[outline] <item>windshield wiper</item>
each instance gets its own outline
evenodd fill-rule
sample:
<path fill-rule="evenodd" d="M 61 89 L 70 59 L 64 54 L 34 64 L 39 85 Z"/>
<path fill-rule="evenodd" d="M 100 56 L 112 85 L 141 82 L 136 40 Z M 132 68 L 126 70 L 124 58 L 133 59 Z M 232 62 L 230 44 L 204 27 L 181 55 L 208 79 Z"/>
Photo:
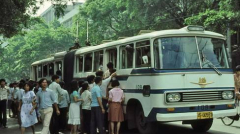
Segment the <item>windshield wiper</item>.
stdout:
<path fill-rule="evenodd" d="M 202 59 L 203 63 L 202 67 L 206 64 L 210 67 L 214 69 L 218 75 L 222 75 L 222 74 L 218 69 L 212 62 L 207 59 L 206 58 L 203 53 L 202 51 Z"/>

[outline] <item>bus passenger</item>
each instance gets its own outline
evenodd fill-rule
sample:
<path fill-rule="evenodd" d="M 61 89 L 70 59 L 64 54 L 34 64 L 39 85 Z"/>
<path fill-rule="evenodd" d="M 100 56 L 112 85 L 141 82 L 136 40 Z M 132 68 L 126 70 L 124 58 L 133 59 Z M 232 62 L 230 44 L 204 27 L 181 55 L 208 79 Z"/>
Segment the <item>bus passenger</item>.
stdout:
<path fill-rule="evenodd" d="M 240 98 L 239 92 L 240 88 L 240 65 L 238 65 L 235 70 L 234 78 L 235 82 L 235 92 L 239 100 Z"/>
<path fill-rule="evenodd" d="M 108 78 L 111 74 L 111 73 L 114 68 L 113 67 L 113 63 L 111 62 L 110 61 L 107 65 L 108 70 L 106 72 L 105 70 L 104 77 L 104 78 Z"/>
<path fill-rule="evenodd" d="M 83 92 L 81 96 L 83 100 L 82 106 L 83 120 L 82 129 L 83 127 L 83 133 L 91 134 L 90 133 L 91 117 L 91 99 L 92 101 L 91 92 L 89 90 L 90 88 L 88 83 L 86 82 L 85 81 L 82 85 L 82 90 Z"/>
<path fill-rule="evenodd" d="M 122 89 L 120 88 L 119 87 L 120 84 L 119 84 L 118 80 L 113 80 L 112 83 L 113 90 L 112 88 L 109 92 L 109 102 L 110 106 L 109 110 L 108 119 L 111 123 L 111 134 L 119 134 L 120 124 L 120 123 L 124 121 L 123 109 L 121 104 L 122 104 L 123 101 L 124 103 L 124 94 Z M 117 123 L 117 132 L 115 133 L 114 123 Z"/>

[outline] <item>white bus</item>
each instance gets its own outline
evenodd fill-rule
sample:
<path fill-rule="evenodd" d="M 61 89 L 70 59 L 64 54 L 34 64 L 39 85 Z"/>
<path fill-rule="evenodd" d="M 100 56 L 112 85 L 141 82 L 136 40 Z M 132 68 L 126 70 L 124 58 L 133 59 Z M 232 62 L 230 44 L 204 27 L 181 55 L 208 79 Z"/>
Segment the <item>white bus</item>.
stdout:
<path fill-rule="evenodd" d="M 88 75 L 91 75 L 102 66 L 104 71 L 107 70 L 106 64 L 112 61 L 117 71 L 117 79 L 120 81 L 121 87 L 124 91 L 126 99 L 124 105 L 125 118 L 128 123 L 128 128 L 138 128 L 139 132 L 143 134 L 150 134 L 155 133 L 156 127 L 155 126 L 157 122 L 164 122 L 183 121 L 183 124 L 190 124 L 194 130 L 204 132 L 209 130 L 212 124 L 214 118 L 226 116 L 232 116 L 236 114 L 236 109 L 234 105 L 234 97 L 235 99 L 233 72 L 230 68 L 226 51 L 225 37 L 220 34 L 204 30 L 204 28 L 199 26 L 190 26 L 179 29 L 171 30 L 157 31 L 106 43 L 95 46 L 85 47 L 79 49 L 68 53 L 63 56 L 64 66 L 63 72 L 64 76 L 63 79 L 69 83 L 72 79 L 81 80 L 85 80 Z M 37 74 L 33 68 L 33 74 Z M 37 63 L 32 65 L 36 67 Z"/>

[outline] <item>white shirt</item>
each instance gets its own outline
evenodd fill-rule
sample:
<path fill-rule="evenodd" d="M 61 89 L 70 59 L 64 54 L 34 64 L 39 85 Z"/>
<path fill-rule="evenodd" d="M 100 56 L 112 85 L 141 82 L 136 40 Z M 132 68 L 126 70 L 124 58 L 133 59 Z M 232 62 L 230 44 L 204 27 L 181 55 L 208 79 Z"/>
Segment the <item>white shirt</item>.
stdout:
<path fill-rule="evenodd" d="M 108 78 L 103 80 L 102 81 L 102 85 L 100 87 L 101 89 L 101 93 L 102 97 L 106 97 L 106 95 L 107 91 L 106 93 L 108 85 L 111 80 L 111 77 Z"/>
<path fill-rule="evenodd" d="M 89 90 L 85 90 L 82 94 L 81 96 L 82 100 L 83 98 L 82 109 L 91 110 L 91 101 L 92 97 L 91 96 L 91 92 Z"/>
<path fill-rule="evenodd" d="M 5 86 L 3 89 L 0 85 L 0 101 L 5 100 L 9 99 L 8 98 L 8 91 L 9 93 L 8 89 L 9 91 L 8 87 Z"/>
<path fill-rule="evenodd" d="M 15 91 L 14 98 L 15 100 L 16 98 L 19 102 L 22 97 L 23 93 L 25 90 L 23 89 L 19 89 L 19 91 L 18 89 L 16 93 Z"/>
<path fill-rule="evenodd" d="M 60 85 L 54 81 L 55 82 L 53 82 L 49 85 L 49 89 L 51 89 L 53 91 L 55 98 L 57 102 L 58 105 L 59 101 L 58 103 L 59 98 L 58 100 L 59 93 L 62 97 L 62 93 L 61 92 L 62 90 Z"/>

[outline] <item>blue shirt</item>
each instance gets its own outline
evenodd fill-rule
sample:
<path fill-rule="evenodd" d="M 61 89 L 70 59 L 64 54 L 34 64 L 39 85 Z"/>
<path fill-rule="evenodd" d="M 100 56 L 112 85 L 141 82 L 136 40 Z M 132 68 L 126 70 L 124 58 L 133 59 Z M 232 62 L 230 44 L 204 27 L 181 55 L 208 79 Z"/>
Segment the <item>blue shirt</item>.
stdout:
<path fill-rule="evenodd" d="M 101 94 L 101 90 L 99 86 L 100 85 L 96 85 L 92 88 L 91 92 L 92 96 L 92 100 L 91 107 L 98 107 L 99 105 L 97 98 L 100 97 L 101 98 L 102 97 Z"/>
<path fill-rule="evenodd" d="M 62 99 L 60 103 L 59 104 L 59 108 L 63 108 L 68 107 L 68 105 L 70 102 L 69 95 L 67 91 L 63 89 L 62 90 L 61 92 L 63 96 L 62 95 Z"/>
<path fill-rule="evenodd" d="M 74 97 L 77 97 L 77 99 L 80 99 L 80 96 L 78 92 L 76 91 L 75 91 L 70 95 L 70 99 L 71 103 L 77 103 L 79 106 L 81 104 L 80 100 L 79 102 L 75 102 L 74 99 Z"/>
<path fill-rule="evenodd" d="M 46 91 L 40 90 L 40 92 L 39 90 L 37 94 L 37 98 L 36 102 L 39 104 L 39 108 L 41 109 L 45 109 L 49 107 L 52 107 L 52 104 L 55 103 L 57 104 L 57 102 L 55 98 L 55 96 L 52 90 L 48 88 L 47 87 Z"/>

